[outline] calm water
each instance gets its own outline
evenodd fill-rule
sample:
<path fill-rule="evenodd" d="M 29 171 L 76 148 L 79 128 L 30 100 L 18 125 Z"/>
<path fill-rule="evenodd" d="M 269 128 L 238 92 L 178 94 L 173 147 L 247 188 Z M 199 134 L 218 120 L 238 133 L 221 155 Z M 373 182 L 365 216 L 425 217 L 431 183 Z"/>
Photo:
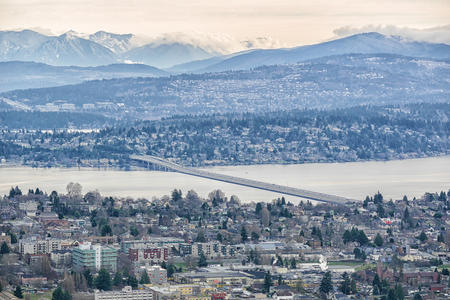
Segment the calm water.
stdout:
<path fill-rule="evenodd" d="M 432 192 L 450 189 L 450 156 L 382 162 L 333 163 L 317 164 L 287 165 L 262 165 L 223 167 L 215 167 L 207 169 L 214 172 L 285 185 L 357 199 L 362 199 L 368 194 L 373 194 L 379 191 L 387 198 L 399 199 L 405 194 L 409 197 L 418 197 L 427 192 Z M 201 196 L 206 197 L 211 190 L 218 189 L 223 190 L 227 196 L 236 195 L 243 201 L 269 201 L 281 195 L 278 194 L 176 173 L 151 171 L 127 171 L 84 169 L 34 169 L 26 167 L 0 167 L 0 195 L 7 194 L 11 186 L 18 186 L 23 190 L 39 187 L 49 192 L 53 190 L 64 193 L 66 185 L 70 182 L 79 182 L 83 187 L 83 193 L 97 189 L 103 195 L 141 197 L 150 199 L 169 194 L 175 188 L 179 188 L 185 193 L 192 188 Z M 296 202 L 299 200 L 291 196 L 286 199 Z"/>

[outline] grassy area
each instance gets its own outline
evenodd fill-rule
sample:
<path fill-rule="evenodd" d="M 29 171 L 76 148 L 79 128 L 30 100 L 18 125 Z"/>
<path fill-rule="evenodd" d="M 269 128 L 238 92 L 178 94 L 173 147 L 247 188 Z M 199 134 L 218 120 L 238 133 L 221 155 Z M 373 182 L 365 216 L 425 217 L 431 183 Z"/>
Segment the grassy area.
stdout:
<path fill-rule="evenodd" d="M 352 267 L 363 265 L 361 264 L 365 264 L 364 263 L 360 261 L 328 261 L 328 265 L 331 266 L 354 266 Z"/>
<path fill-rule="evenodd" d="M 174 265 L 177 269 L 181 268 L 182 270 L 182 272 L 186 272 L 187 270 L 187 264 L 183 262 L 184 263 L 174 263 Z"/>
<path fill-rule="evenodd" d="M 47 293 L 31 294 L 26 294 L 24 295 L 28 295 L 30 300 L 48 300 L 52 299 L 52 292 L 45 292 Z"/>
<path fill-rule="evenodd" d="M 371 269 L 376 269 L 376 264 L 374 263 L 367 263 L 369 264 L 364 264 L 356 268 L 356 271 Z"/>
<path fill-rule="evenodd" d="M 445 269 L 445 268 L 450 270 L 450 264 L 447 264 L 439 266 L 438 267 L 439 270 Z"/>

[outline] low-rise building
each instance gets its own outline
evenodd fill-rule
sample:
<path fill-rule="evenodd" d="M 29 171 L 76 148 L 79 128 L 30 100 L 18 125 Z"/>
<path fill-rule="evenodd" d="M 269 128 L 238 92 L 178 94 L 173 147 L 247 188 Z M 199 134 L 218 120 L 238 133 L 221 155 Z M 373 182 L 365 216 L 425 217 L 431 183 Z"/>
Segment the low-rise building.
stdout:
<path fill-rule="evenodd" d="M 132 290 L 131 286 L 125 286 L 122 290 L 118 291 L 103 291 L 95 290 L 95 300 L 120 300 L 124 299 L 129 300 L 153 300 L 153 291 L 147 289 L 137 290 Z"/>

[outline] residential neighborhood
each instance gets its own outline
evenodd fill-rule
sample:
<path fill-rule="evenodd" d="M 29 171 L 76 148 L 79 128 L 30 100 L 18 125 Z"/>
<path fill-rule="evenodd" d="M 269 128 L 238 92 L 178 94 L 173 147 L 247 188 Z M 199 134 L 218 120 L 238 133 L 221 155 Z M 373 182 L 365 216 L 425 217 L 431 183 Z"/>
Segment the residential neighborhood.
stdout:
<path fill-rule="evenodd" d="M 50 299 L 56 291 L 73 299 L 269 299 L 448 299 L 450 291 L 450 237 L 448 212 L 450 192 L 428 193 L 417 199 L 386 200 L 380 192 L 358 202 L 350 202 L 345 205 L 312 203 L 307 200 L 294 204 L 281 197 L 270 202 L 246 203 L 234 196 L 228 197 L 220 190 L 213 190 L 205 200 L 192 190 L 185 193 L 176 189 L 168 196 L 151 200 L 101 196 L 97 191 L 84 193 L 79 183 L 69 183 L 65 194 L 43 191 L 38 188 L 23 192 L 19 187 L 12 187 L 9 194 L 2 197 L 0 204 L 1 223 L 0 228 L 1 257 L 0 264 L 1 299 L 11 299 L 20 294 L 27 299 Z"/>

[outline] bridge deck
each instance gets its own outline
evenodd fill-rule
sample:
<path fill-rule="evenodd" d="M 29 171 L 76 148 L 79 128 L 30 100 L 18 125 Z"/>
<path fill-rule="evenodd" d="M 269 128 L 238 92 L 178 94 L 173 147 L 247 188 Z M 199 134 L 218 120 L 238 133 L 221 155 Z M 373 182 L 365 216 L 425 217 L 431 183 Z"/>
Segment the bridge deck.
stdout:
<path fill-rule="evenodd" d="M 215 173 L 182 166 L 154 156 L 146 155 L 145 156 L 131 155 L 130 159 L 154 164 L 162 166 L 179 173 L 205 178 L 248 187 L 279 193 L 287 195 L 299 197 L 322 202 L 341 204 L 344 204 L 350 201 L 355 201 L 355 200 L 333 195 L 305 190 L 291 187 L 274 184 L 248 179 Z"/>

